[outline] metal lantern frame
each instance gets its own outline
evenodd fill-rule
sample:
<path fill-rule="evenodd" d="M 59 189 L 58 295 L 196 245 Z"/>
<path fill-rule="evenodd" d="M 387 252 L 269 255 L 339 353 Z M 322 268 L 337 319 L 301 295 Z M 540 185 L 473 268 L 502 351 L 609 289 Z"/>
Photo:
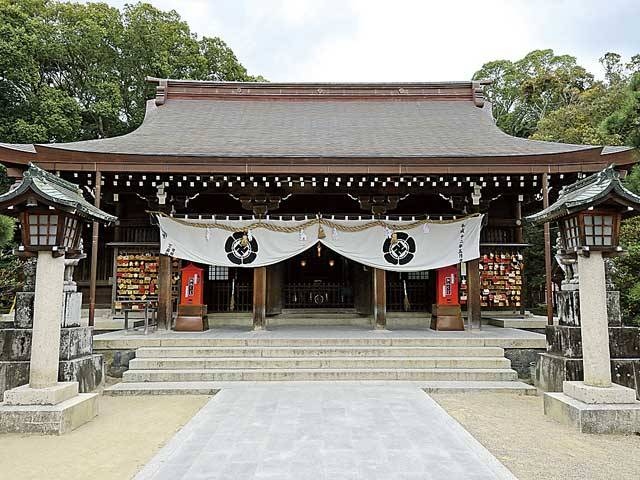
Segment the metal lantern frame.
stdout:
<path fill-rule="evenodd" d="M 607 251 L 616 250 L 619 245 L 619 236 L 622 213 L 620 209 L 606 208 L 590 208 L 558 219 L 564 249 L 568 251 L 582 249 Z"/>

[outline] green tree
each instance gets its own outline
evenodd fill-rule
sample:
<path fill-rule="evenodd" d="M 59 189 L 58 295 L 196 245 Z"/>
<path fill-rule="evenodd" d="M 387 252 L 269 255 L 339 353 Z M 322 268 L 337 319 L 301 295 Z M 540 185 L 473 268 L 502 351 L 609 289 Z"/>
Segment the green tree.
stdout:
<path fill-rule="evenodd" d="M 622 105 L 618 109 L 605 119 L 603 125 L 605 130 L 609 135 L 613 135 L 622 140 L 624 144 L 638 148 L 640 147 L 640 73 L 635 73 L 630 80 L 629 85 L 625 92 L 625 96 Z"/>
<path fill-rule="evenodd" d="M 616 84 L 609 87 L 602 83 L 598 83 L 581 93 L 575 102 L 552 111 L 538 121 L 536 132 L 531 135 L 531 139 L 578 144 L 605 145 L 619 145 L 623 143 L 623 139 L 617 134 L 608 132 L 601 124 L 622 106 L 626 97 L 624 85 Z"/>
<path fill-rule="evenodd" d="M 594 81 L 593 75 L 577 64 L 576 58 L 568 55 L 557 55 L 550 49 L 545 50 L 534 50 L 518 61 L 499 60 L 486 63 L 473 76 L 474 80 L 488 79 L 493 81 L 486 89 L 486 95 L 493 107 L 493 114 L 498 126 L 508 134 L 521 137 L 529 137 L 535 132 L 538 121 L 549 113 L 559 108 L 576 102 L 580 94 L 592 86 Z"/>
<path fill-rule="evenodd" d="M 146 3 L 126 5 L 122 11 L 102 3 L 62 3 L 51 0 L 0 0 L 0 141 L 16 143 L 62 142 L 119 135 L 129 132 L 138 126 L 144 117 L 146 100 L 154 95 L 153 86 L 146 83 L 146 77 L 205 79 L 244 81 L 264 80 L 249 75 L 226 44 L 217 37 L 199 39 L 175 11 L 162 11 Z"/>

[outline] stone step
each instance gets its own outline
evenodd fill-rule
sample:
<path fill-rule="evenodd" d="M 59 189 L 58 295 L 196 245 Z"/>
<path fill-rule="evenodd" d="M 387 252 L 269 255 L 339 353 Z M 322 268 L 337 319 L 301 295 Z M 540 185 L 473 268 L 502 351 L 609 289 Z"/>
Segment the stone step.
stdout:
<path fill-rule="evenodd" d="M 374 334 L 369 337 L 349 338 L 276 338 L 262 335 L 258 332 L 249 338 L 237 338 L 206 336 L 200 333 L 178 338 L 169 336 L 163 337 L 146 337 L 141 335 L 115 339 L 95 337 L 94 342 L 94 350 L 123 349 L 145 347 L 252 347 L 288 347 L 303 346 L 310 347 L 365 346 L 443 347 L 460 347 L 473 346 L 477 347 L 500 346 L 507 348 L 544 348 L 545 337 L 540 334 L 539 338 L 520 338 L 516 339 L 455 336 L 446 337 L 442 336 L 434 337 L 392 337 L 383 332 Z"/>
<path fill-rule="evenodd" d="M 271 358 L 267 357 L 253 358 L 232 357 L 206 358 L 190 358 L 137 358 L 130 361 L 129 366 L 130 370 L 171 370 L 194 369 L 360 369 L 413 369 L 452 368 L 479 369 L 494 368 L 510 368 L 510 360 L 503 357 L 468 357 L 464 358 L 454 357 L 414 357 L 410 358 L 400 357 L 318 357 L 312 358 L 290 357 Z"/>
<path fill-rule="evenodd" d="M 224 388 L 232 388 L 246 384 L 245 382 L 143 382 L 133 383 L 121 382 L 105 389 L 103 395 L 116 396 L 141 395 L 169 395 L 173 394 L 180 395 L 212 395 Z M 536 388 L 519 381 L 426 381 L 421 382 L 406 382 L 421 388 L 428 393 L 466 393 L 470 392 L 495 393 L 503 393 L 521 395 L 537 395 Z M 267 383 L 275 385 L 286 383 L 274 381 Z M 377 383 L 373 381 L 368 383 L 373 385 Z M 380 385 L 384 388 L 384 384 Z"/>
<path fill-rule="evenodd" d="M 398 380 L 421 381 L 441 380 L 456 381 L 517 381 L 517 373 L 511 369 L 462 369 L 441 368 L 407 369 L 290 369 L 281 368 L 279 369 L 197 369 L 132 370 L 126 371 L 123 375 L 123 382 L 189 382 L 212 381 L 285 381 L 348 380 Z"/>
<path fill-rule="evenodd" d="M 141 347 L 136 352 L 136 358 L 174 358 L 197 357 L 201 358 L 222 357 L 267 357 L 271 358 L 290 357 L 426 357 L 504 357 L 504 349 L 497 347 L 390 347 L 372 346 L 368 347 L 352 346 L 339 346 L 312 347 L 303 346 L 299 347 Z"/>

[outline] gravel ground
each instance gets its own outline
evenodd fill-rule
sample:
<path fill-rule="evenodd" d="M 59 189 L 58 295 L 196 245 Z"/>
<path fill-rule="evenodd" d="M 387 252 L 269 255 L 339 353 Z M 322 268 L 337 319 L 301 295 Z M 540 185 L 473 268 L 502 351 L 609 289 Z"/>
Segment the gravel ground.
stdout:
<path fill-rule="evenodd" d="M 159 396 L 117 397 L 101 396 L 100 401 L 100 412 L 98 417 L 70 433 L 62 436 L 29 436 L 17 434 L 0 434 L 0 478 L 20 480 L 36 479 L 41 480 L 88 480 L 120 480 L 129 479 L 211 398 L 207 396 Z"/>
<path fill-rule="evenodd" d="M 432 394 L 433 398 L 521 480 L 605 480 L 640 479 L 640 435 L 601 435 L 581 434 L 544 416 L 542 397 L 501 394 L 475 393 L 471 394 Z"/>

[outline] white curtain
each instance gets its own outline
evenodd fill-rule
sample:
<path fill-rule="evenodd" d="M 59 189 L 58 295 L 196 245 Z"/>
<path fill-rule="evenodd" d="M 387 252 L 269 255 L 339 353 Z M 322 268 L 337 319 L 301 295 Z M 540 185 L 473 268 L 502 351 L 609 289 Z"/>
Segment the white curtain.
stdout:
<path fill-rule="evenodd" d="M 332 220 L 321 218 L 306 220 L 226 220 L 222 221 L 181 219 L 157 215 L 161 239 L 161 253 L 204 264 L 234 267 L 257 267 L 271 265 L 295 256 L 319 242 L 345 257 L 368 266 L 393 271 L 417 271 L 434 269 L 467 261 L 480 257 L 479 246 L 483 215 L 476 215 L 453 221 Z"/>

